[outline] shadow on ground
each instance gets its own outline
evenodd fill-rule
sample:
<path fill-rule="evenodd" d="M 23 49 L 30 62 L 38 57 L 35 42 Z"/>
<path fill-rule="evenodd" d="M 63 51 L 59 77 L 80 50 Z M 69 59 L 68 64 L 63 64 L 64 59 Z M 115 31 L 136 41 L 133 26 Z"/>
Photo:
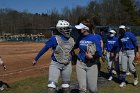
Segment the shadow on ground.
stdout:
<path fill-rule="evenodd" d="M 98 87 L 105 85 L 109 84 L 108 83 L 107 77 L 108 79 L 107 73 L 101 72 L 101 76 L 99 77 L 98 78 Z M 79 87 L 78 82 L 73 82 L 70 84 L 70 88 L 71 92 L 69 93 L 79 93 Z M 62 89 L 63 88 L 59 87 L 58 86 L 57 93 L 63 93 Z M 48 92 L 44 92 L 42 93 L 46 93 Z M 88 93 L 88 92 L 87 91 L 87 93 Z"/>

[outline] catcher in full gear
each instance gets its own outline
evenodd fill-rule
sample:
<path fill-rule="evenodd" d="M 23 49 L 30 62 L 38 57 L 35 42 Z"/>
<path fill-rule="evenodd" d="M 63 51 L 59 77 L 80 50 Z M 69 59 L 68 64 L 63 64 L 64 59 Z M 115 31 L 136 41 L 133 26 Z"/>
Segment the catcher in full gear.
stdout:
<path fill-rule="evenodd" d="M 51 55 L 52 60 L 50 66 L 49 65 L 49 70 L 48 87 L 48 93 L 56 93 L 56 89 L 57 85 L 56 85 L 58 81 L 60 74 L 61 72 L 62 78 L 62 83 L 63 93 L 69 93 L 70 81 L 72 69 L 71 63 L 72 55 L 71 56 L 72 50 L 73 48 L 75 43 L 73 38 L 71 36 L 70 38 L 71 27 L 70 23 L 64 20 L 59 20 L 56 26 L 56 30 L 60 33 L 56 35 L 53 35 L 45 44 L 45 45 L 42 49 L 37 55 L 34 59 L 33 64 L 34 65 L 36 64 L 38 59 L 50 48 L 54 49 L 53 50 L 52 57 Z"/>

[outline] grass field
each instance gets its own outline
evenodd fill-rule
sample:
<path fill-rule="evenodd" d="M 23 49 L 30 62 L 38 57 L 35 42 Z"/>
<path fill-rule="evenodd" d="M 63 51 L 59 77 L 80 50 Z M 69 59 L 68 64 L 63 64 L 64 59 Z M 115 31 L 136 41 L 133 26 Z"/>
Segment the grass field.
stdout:
<path fill-rule="evenodd" d="M 30 78 L 23 80 L 17 81 L 13 83 L 9 84 L 11 85 L 11 89 L 7 89 L 2 92 L 3 93 L 48 93 L 46 92 L 47 90 L 47 75 L 48 77 L 47 73 L 45 76 L 41 76 L 32 78 Z M 116 81 L 111 81 L 106 84 L 101 84 L 103 85 L 98 86 L 98 89 L 99 93 L 140 93 L 139 90 L 140 86 L 140 82 L 137 86 L 133 86 L 133 76 L 131 75 L 132 76 L 127 76 L 128 83 L 126 87 L 122 88 L 119 87 L 119 83 L 114 82 Z M 73 67 L 72 82 L 76 82 L 76 79 L 75 66 Z M 136 66 L 137 70 L 137 71 L 140 77 L 140 65 L 138 65 Z M 105 65 L 107 64 L 103 63 L 104 67 L 103 66 L 102 71 L 104 70 L 105 73 L 107 71 L 105 67 L 107 66 Z M 60 79 L 59 82 L 61 81 Z M 60 86 L 60 83 L 59 84 Z"/>

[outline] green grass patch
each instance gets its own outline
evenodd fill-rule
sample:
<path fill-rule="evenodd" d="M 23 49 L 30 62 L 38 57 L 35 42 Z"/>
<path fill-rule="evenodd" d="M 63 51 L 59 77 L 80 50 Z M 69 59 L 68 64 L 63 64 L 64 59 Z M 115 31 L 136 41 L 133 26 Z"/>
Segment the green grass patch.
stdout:
<path fill-rule="evenodd" d="M 41 76 L 39 77 L 31 78 L 19 81 L 15 82 L 9 85 L 12 87 L 10 89 L 6 88 L 2 93 L 42 93 L 43 90 L 44 92 L 47 88 L 47 76 Z"/>
<path fill-rule="evenodd" d="M 128 82 L 127 86 L 122 88 L 119 87 L 120 84 L 114 81 L 108 81 L 110 82 L 106 85 L 102 85 L 101 87 L 98 87 L 98 92 L 101 93 L 140 93 L 139 89 L 140 87 L 140 82 L 137 86 L 133 86 L 133 75 L 129 76 L 128 75 L 126 80 L 128 81 Z M 103 71 L 107 73 L 107 64 L 106 63 L 102 63 L 102 71 Z M 136 69 L 137 71 L 139 77 L 140 75 L 140 64 L 139 64 L 137 66 L 136 64 Z"/>
<path fill-rule="evenodd" d="M 5 88 L 5 90 L 1 92 L 0 93 L 47 93 L 47 87 L 48 77 L 47 75 L 45 76 L 41 76 L 33 78 L 30 78 L 23 80 L 18 81 L 11 84 L 10 83 L 11 88 L 9 89 Z M 127 76 L 127 79 L 130 84 L 127 84 L 127 86 L 123 88 L 121 88 L 119 87 L 119 83 L 117 83 L 114 81 L 110 81 L 108 84 L 99 86 L 98 89 L 99 93 L 140 93 L 139 90 L 140 86 L 140 82 L 137 86 L 134 86 L 130 83 L 133 83 L 133 75 L 129 76 Z M 76 79 L 76 75 L 75 66 L 73 66 L 72 81 L 73 82 L 77 82 Z M 102 63 L 102 71 L 107 72 L 106 66 L 107 67 L 106 63 Z M 139 75 L 140 77 L 140 65 L 137 65 L 136 68 Z M 61 83 L 61 78 L 59 81 L 59 86 Z"/>

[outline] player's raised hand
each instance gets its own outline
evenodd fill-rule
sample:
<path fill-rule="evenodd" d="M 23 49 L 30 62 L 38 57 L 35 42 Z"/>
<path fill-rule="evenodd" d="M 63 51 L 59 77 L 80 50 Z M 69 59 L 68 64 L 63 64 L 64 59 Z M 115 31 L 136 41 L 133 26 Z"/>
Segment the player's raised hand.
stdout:
<path fill-rule="evenodd" d="M 37 64 L 37 61 L 33 60 L 32 64 L 33 66 Z"/>

